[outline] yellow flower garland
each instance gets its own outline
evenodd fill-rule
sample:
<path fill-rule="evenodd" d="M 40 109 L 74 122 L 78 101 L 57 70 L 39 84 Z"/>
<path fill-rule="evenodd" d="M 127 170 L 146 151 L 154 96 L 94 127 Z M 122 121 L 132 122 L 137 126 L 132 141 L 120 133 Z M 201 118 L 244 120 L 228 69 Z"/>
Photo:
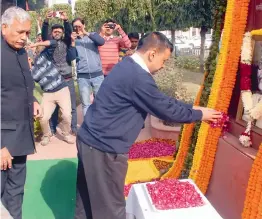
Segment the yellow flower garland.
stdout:
<path fill-rule="evenodd" d="M 242 219 L 257 219 L 262 218 L 262 142 L 261 144 L 256 157 L 253 163 L 246 191 L 246 197 L 244 205 L 244 207 L 242 215 Z"/>
<path fill-rule="evenodd" d="M 247 18 L 248 10 L 249 0 L 229 0 L 227 7 L 222 46 L 217 66 L 214 80 L 212 86 L 211 93 L 209 98 L 208 107 L 216 109 L 223 112 L 227 112 L 229 106 L 237 72 L 241 46 Z M 211 175 L 218 141 L 221 134 L 221 128 L 211 128 L 209 124 L 205 123 L 202 123 L 200 128 L 192 167 L 190 173 L 190 178 L 193 179 L 203 193 L 205 193 L 207 189 Z"/>
<path fill-rule="evenodd" d="M 214 95 L 214 92 L 218 93 L 220 83 L 221 79 L 221 75 L 223 70 L 223 67 L 226 61 L 226 56 L 228 52 L 229 36 L 230 38 L 231 33 L 231 29 L 233 13 L 233 9 L 235 4 L 235 0 L 228 0 L 226 12 L 225 22 L 224 29 L 222 44 L 220 53 L 218 61 L 215 75 L 209 100 L 210 100 L 209 103 L 213 100 L 212 95 Z M 197 174 L 197 170 L 199 169 L 200 162 L 204 147 L 208 131 L 208 126 L 206 123 L 202 123 L 199 132 L 197 144 L 195 150 L 194 158 L 189 177 L 190 178 L 194 180 Z"/>

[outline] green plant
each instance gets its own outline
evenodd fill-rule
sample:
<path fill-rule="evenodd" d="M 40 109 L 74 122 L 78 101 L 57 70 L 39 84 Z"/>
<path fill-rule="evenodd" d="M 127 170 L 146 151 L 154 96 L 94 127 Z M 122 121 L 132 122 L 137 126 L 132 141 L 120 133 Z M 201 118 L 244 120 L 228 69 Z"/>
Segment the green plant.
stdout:
<path fill-rule="evenodd" d="M 30 33 L 29 39 L 32 41 L 34 41 L 36 37 L 37 33 L 37 13 L 34 11 L 29 11 L 29 13 L 31 17 L 31 21 L 32 21 Z"/>
<path fill-rule="evenodd" d="M 200 67 L 200 62 L 199 57 L 193 56 L 179 56 L 175 58 L 175 65 L 179 68 L 180 68 L 196 71 L 196 72 L 199 71 Z"/>
<path fill-rule="evenodd" d="M 37 139 L 41 136 L 42 132 L 41 127 L 39 120 L 35 120 L 34 123 L 34 135 L 35 139 Z"/>
<path fill-rule="evenodd" d="M 182 84 L 182 79 L 183 75 L 181 71 L 180 70 L 176 68 L 175 62 L 175 58 L 171 57 L 165 64 L 165 68 L 161 69 L 154 77 L 155 80 L 158 87 L 161 91 L 167 95 L 177 99 L 188 103 L 192 103 L 193 102 L 193 98 L 191 94 L 187 92 L 187 90 Z"/>
<path fill-rule="evenodd" d="M 175 58 L 171 57 L 165 64 L 165 68 L 161 69 L 154 77 L 154 78 L 159 89 L 161 91 L 167 95 L 176 99 L 181 100 L 187 103 L 192 103 L 194 98 L 187 90 L 182 84 L 182 79 L 183 75 L 181 71 L 180 70 L 176 68 L 175 62 Z M 177 124 L 173 122 L 167 121 L 163 121 L 163 124 L 169 126 L 176 126 Z"/>

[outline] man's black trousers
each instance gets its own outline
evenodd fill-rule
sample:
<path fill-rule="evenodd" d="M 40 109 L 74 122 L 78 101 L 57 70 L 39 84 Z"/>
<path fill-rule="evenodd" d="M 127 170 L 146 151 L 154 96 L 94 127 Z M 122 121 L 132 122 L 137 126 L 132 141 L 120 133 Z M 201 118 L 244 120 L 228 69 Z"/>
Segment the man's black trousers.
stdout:
<path fill-rule="evenodd" d="M 77 195 L 76 202 L 75 219 L 126 219 L 125 201 L 124 192 L 124 185 L 128 164 L 127 165 L 128 156 L 124 154 L 112 154 L 103 152 L 89 146 L 78 140 L 77 143 L 79 161 L 78 161 L 77 184 Z"/>
<path fill-rule="evenodd" d="M 27 156 L 15 156 L 13 160 L 12 161 L 12 168 L 8 169 L 4 171 L 1 171 L 1 199 L 2 203 L 9 212 L 11 216 L 15 219 L 22 219 L 22 207 L 24 192 L 24 188 L 26 177 L 26 164 Z"/>

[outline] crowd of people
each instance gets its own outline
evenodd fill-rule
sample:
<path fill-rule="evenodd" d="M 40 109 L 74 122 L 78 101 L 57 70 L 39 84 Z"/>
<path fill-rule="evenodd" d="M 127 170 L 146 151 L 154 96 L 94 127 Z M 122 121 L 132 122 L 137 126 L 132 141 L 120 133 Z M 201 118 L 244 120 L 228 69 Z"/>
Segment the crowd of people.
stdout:
<path fill-rule="evenodd" d="M 147 114 L 151 114 L 163 120 L 185 123 L 189 123 L 197 121 L 215 121 L 221 117 L 220 113 L 214 110 L 202 107 L 196 107 L 167 96 L 159 91 L 152 76 L 162 68 L 173 52 L 173 45 L 161 32 L 148 33 L 139 40 L 139 34 L 135 33 L 126 34 L 119 24 L 111 19 L 105 21 L 99 33 L 89 32 L 85 29 L 85 22 L 80 18 L 76 18 L 70 23 L 65 12 L 59 12 L 64 25 L 56 24 L 49 28 L 49 21 L 55 14 L 49 10 L 42 24 L 41 32 L 34 43 L 29 44 L 28 39 L 31 27 L 31 19 L 28 13 L 19 7 L 11 7 L 2 14 L 1 57 L 1 155 L 1 201 L 3 205 L 14 219 L 22 219 L 22 206 L 26 173 L 26 165 L 27 155 L 35 153 L 34 130 L 34 120 L 39 118 L 43 132 L 42 145 L 48 145 L 50 139 L 56 132 L 56 127 L 61 116 L 60 126 L 64 141 L 70 144 L 74 143 L 73 135 L 77 135 L 78 164 L 76 188 L 76 200 L 75 219 L 126 219 L 125 209 L 124 184 L 127 168 L 128 152 L 143 127 Z M 78 130 L 76 120 L 76 98 L 74 78 L 77 78 L 83 110 L 84 121 Z M 34 83 L 38 83 L 43 91 L 41 107 L 33 95 Z M 94 100 L 91 105 L 90 93 L 94 93 Z M 74 75 L 74 66 L 76 66 L 76 75 Z"/>
<path fill-rule="evenodd" d="M 86 31 L 84 19 L 79 18 L 75 18 L 70 25 L 66 12 L 59 11 L 59 18 L 63 21 L 63 25 L 55 24 L 51 27 L 51 33 L 49 33 L 49 21 L 54 15 L 54 11 L 48 11 L 43 23 L 41 18 L 38 18 L 37 23 L 39 28 L 35 43 L 29 42 L 26 48 L 29 58 L 29 65 L 31 68 L 34 81 L 40 85 L 43 91 L 42 108 L 45 113 L 40 120 L 43 135 L 41 143 L 44 146 L 48 145 L 52 136 L 56 135 L 56 130 L 59 119 L 59 110 L 61 113 L 61 119 L 60 126 L 63 136 L 63 140 L 70 144 L 74 143 L 72 136 L 77 134 L 77 127 L 76 95 L 74 79 L 77 79 L 79 92 L 82 105 L 82 111 L 84 116 L 92 101 L 92 96 L 96 96 L 101 85 L 104 79 L 116 64 L 123 59 L 123 57 L 132 55 L 135 51 L 139 40 L 139 33 L 134 33 L 126 34 L 119 24 L 115 21 L 111 19 L 107 19 L 101 27 L 100 33 Z M 119 36 L 115 34 L 117 32 Z"/>

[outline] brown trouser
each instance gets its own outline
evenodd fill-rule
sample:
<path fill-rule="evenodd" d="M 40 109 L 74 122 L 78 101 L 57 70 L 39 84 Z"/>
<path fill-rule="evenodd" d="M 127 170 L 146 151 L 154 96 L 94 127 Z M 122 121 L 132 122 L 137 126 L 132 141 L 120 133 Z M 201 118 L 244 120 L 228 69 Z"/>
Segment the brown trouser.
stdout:
<path fill-rule="evenodd" d="M 43 93 L 42 104 L 41 104 L 43 111 L 43 116 L 40 121 L 41 126 L 44 136 L 47 136 L 51 134 L 50 125 L 49 126 L 49 121 L 57 105 L 59 106 L 62 113 L 62 116 L 61 129 L 64 135 L 69 135 L 71 127 L 71 102 L 70 93 L 68 87 L 65 87 L 58 91 L 50 93 Z"/>

